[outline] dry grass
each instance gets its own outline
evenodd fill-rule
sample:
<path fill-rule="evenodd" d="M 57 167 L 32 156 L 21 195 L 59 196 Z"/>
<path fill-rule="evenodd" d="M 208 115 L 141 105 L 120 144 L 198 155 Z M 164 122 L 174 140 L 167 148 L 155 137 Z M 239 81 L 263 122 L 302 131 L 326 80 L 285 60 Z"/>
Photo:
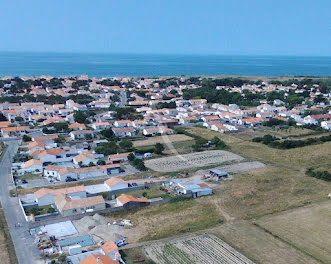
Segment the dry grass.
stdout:
<path fill-rule="evenodd" d="M 171 143 L 187 141 L 193 140 L 194 139 L 190 137 L 183 134 L 175 134 L 173 135 L 157 136 L 142 140 L 134 141 L 133 144 L 134 147 L 151 146 L 155 145 L 157 143 L 167 144 Z"/>
<path fill-rule="evenodd" d="M 14 245 L 13 244 L 8 228 L 5 218 L 5 216 L 2 208 L 0 204 L 0 254 L 1 264 L 14 264 L 18 263 L 15 253 Z"/>
<path fill-rule="evenodd" d="M 112 219 L 130 219 L 134 225 L 131 232 L 136 234 L 135 241 L 145 241 L 163 238 L 204 229 L 212 227 L 224 221 L 224 219 L 220 212 L 216 208 L 216 206 L 211 203 L 210 197 L 205 197 L 198 199 L 186 199 L 179 201 L 145 207 L 134 210 L 124 211 L 117 213 L 113 213 L 108 216 Z M 207 208 L 206 204 L 210 204 Z"/>
<path fill-rule="evenodd" d="M 256 226 L 246 221 L 238 221 L 234 223 L 228 223 L 217 228 L 213 229 L 212 233 L 219 237 L 231 245 L 233 245 L 245 255 L 249 258 L 257 263 L 270 264 L 316 264 L 320 263 L 312 258 L 268 233 Z"/>
<path fill-rule="evenodd" d="M 257 224 L 288 243 L 305 252 L 324 263 L 331 263 L 331 220 L 331 205 L 330 201 L 320 203 L 294 210 L 287 211 L 277 215 L 264 217 L 258 220 Z"/>

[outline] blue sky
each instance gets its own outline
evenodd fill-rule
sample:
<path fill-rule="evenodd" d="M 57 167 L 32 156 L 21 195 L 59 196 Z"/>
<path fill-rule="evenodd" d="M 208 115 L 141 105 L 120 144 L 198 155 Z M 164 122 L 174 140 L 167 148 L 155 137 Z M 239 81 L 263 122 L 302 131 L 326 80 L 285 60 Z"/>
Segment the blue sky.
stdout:
<path fill-rule="evenodd" d="M 188 54 L 291 55 L 316 55 L 331 56 L 331 0 L 325 0 L 142 0 L 0 0 L 1 13 L 0 20 L 0 51 L 40 51 L 110 53 L 155 53 Z"/>

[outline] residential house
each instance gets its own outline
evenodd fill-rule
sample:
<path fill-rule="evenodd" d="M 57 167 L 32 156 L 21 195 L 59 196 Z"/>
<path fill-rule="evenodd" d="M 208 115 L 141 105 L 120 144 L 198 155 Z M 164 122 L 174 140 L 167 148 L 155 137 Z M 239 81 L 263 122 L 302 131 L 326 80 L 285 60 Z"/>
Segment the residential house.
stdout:
<path fill-rule="evenodd" d="M 77 131 L 72 131 L 70 132 L 70 136 L 72 140 L 80 139 L 84 139 L 89 136 L 92 138 L 93 138 L 94 134 L 91 130 L 75 130 Z"/>
<path fill-rule="evenodd" d="M 129 187 L 129 183 L 128 183 L 121 179 L 120 178 L 112 177 L 105 181 L 104 184 L 110 191 L 116 191 L 124 189 L 127 189 Z"/>
<path fill-rule="evenodd" d="M 122 137 L 131 137 L 135 135 L 136 135 L 137 131 L 132 127 L 124 127 L 120 128 L 112 128 L 112 130 L 115 136 Z"/>
<path fill-rule="evenodd" d="M 106 208 L 105 200 L 104 200 L 102 196 L 95 196 L 84 198 L 70 197 L 63 195 L 57 195 L 55 198 L 55 205 L 62 216 L 69 216 L 77 214 L 81 214 L 86 212 L 93 211 L 102 210 Z"/>
<path fill-rule="evenodd" d="M 97 254 L 94 254 L 90 255 L 78 263 L 81 264 L 118 264 L 119 262 L 115 260 L 112 260 L 109 256 L 105 255 Z"/>
<path fill-rule="evenodd" d="M 35 159 L 31 159 L 25 162 L 24 161 L 23 167 L 19 170 L 19 174 L 28 173 L 41 173 L 43 169 L 43 162 L 39 160 Z"/>
<path fill-rule="evenodd" d="M 92 124 L 92 128 L 95 130 L 101 130 L 110 128 L 111 126 L 109 122 L 96 122 Z"/>
<path fill-rule="evenodd" d="M 75 131 L 82 130 L 86 130 L 86 125 L 84 124 L 79 123 L 75 122 L 77 123 L 73 123 L 68 126 L 68 128 Z"/>
<path fill-rule="evenodd" d="M 158 126 L 159 127 L 155 127 L 147 128 L 143 129 L 143 135 L 148 136 L 154 136 L 158 134 L 162 135 L 166 134 L 167 135 L 174 134 L 174 130 L 171 129 L 166 127 Z"/>
<path fill-rule="evenodd" d="M 98 159 L 94 158 L 93 154 L 85 153 L 81 153 L 76 156 L 74 156 L 73 161 L 73 163 L 77 165 L 81 164 L 85 166 L 87 166 L 91 164 L 91 163 L 95 165 L 97 164 Z"/>
<path fill-rule="evenodd" d="M 30 131 L 30 128 L 27 126 L 14 126 L 10 127 L 6 127 L 0 128 L 2 137 L 8 137 L 21 135 L 25 134 Z"/>
<path fill-rule="evenodd" d="M 124 153 L 120 153 L 109 155 L 106 162 L 108 164 L 115 164 L 122 163 L 128 161 L 128 155 L 133 152 L 128 152 Z"/>
<path fill-rule="evenodd" d="M 331 120 L 327 120 L 329 121 L 322 121 L 321 123 L 321 127 L 327 130 L 331 130 Z"/>
<path fill-rule="evenodd" d="M 114 121 L 113 125 L 117 128 L 131 127 L 132 125 L 132 121 L 130 120 L 118 120 Z"/>
<path fill-rule="evenodd" d="M 138 198 L 128 194 L 121 194 L 120 196 L 116 198 L 116 206 L 121 207 L 121 206 L 127 209 L 132 208 L 146 206 L 150 204 L 150 200 L 144 197 L 140 198 Z"/>
<path fill-rule="evenodd" d="M 72 187 L 57 189 L 42 188 L 34 192 L 38 206 L 43 206 L 48 205 L 55 204 L 55 197 L 58 195 L 62 195 L 70 197 L 86 198 L 86 192 L 84 184 L 79 186 L 76 186 Z"/>
<path fill-rule="evenodd" d="M 212 194 L 212 189 L 205 183 L 201 181 L 196 179 L 192 179 L 187 181 L 183 181 L 178 179 L 175 179 L 170 181 L 170 187 L 176 191 L 179 195 L 191 196 L 191 197 L 195 198 Z"/>

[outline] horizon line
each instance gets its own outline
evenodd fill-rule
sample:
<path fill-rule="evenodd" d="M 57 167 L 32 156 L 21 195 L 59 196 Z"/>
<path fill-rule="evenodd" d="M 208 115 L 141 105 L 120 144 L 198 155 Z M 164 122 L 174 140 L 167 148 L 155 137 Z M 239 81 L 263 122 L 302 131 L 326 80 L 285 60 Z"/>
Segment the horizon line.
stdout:
<path fill-rule="evenodd" d="M 78 54 L 83 55 L 81 54 L 92 55 L 134 55 L 165 56 L 227 56 L 250 57 L 254 56 L 259 57 L 331 57 L 331 55 L 325 55 L 303 54 L 224 54 L 218 53 L 220 54 L 206 53 L 151 53 L 145 52 L 147 53 L 133 52 L 112 52 L 80 51 L 25 51 L 5 50 L 0 50 L 0 53 L 21 53 L 44 54 L 48 53 L 59 54 Z"/>

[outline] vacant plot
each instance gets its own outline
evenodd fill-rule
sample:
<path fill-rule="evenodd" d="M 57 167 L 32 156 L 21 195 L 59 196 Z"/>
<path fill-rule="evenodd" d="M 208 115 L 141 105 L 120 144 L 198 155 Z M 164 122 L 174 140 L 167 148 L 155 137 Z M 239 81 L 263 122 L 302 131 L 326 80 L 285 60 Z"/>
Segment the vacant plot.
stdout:
<path fill-rule="evenodd" d="M 182 134 L 176 134 L 172 135 L 168 135 L 151 137 L 147 139 L 135 141 L 133 142 L 133 146 L 136 147 L 149 146 L 157 144 L 155 143 L 169 144 L 177 142 L 180 142 L 194 140 L 194 139 L 186 135 Z"/>
<path fill-rule="evenodd" d="M 189 154 L 179 155 L 168 157 L 156 159 L 148 160 L 144 163 L 147 167 L 155 171 L 164 172 L 171 172 L 200 167 L 208 166 L 213 165 L 219 164 L 227 162 L 239 161 L 244 159 L 240 156 L 227 151 L 215 150 L 211 151 L 198 152 Z"/>
<path fill-rule="evenodd" d="M 269 264 L 317 264 L 321 262 L 315 260 L 306 254 L 271 235 L 260 228 L 246 221 L 238 221 L 234 223 L 229 223 L 213 229 L 212 233 L 219 237 L 231 245 L 233 245 L 250 259 L 258 263 Z"/>
<path fill-rule="evenodd" d="M 188 238 L 178 239 L 164 243 L 155 243 L 146 247 L 145 250 L 147 256 L 157 263 L 162 264 L 171 264 L 175 263 L 182 264 L 221 264 L 225 263 L 234 264 L 252 264 L 254 263 L 230 246 L 215 236 L 206 234 L 207 235 L 201 235 Z"/>
<path fill-rule="evenodd" d="M 130 229 L 130 243 L 141 241 L 146 241 L 164 238 L 204 229 L 216 226 L 224 221 L 223 215 L 218 211 L 216 207 L 211 201 L 212 197 L 211 196 L 197 199 L 184 199 L 176 201 L 172 201 L 164 204 L 156 205 L 108 214 L 109 218 L 113 220 L 130 219 L 133 225 Z"/>
<path fill-rule="evenodd" d="M 330 200 L 326 202 L 288 211 L 277 215 L 264 217 L 258 220 L 257 224 L 288 243 L 305 252 L 324 263 L 331 263 L 331 216 L 331 205 Z"/>

